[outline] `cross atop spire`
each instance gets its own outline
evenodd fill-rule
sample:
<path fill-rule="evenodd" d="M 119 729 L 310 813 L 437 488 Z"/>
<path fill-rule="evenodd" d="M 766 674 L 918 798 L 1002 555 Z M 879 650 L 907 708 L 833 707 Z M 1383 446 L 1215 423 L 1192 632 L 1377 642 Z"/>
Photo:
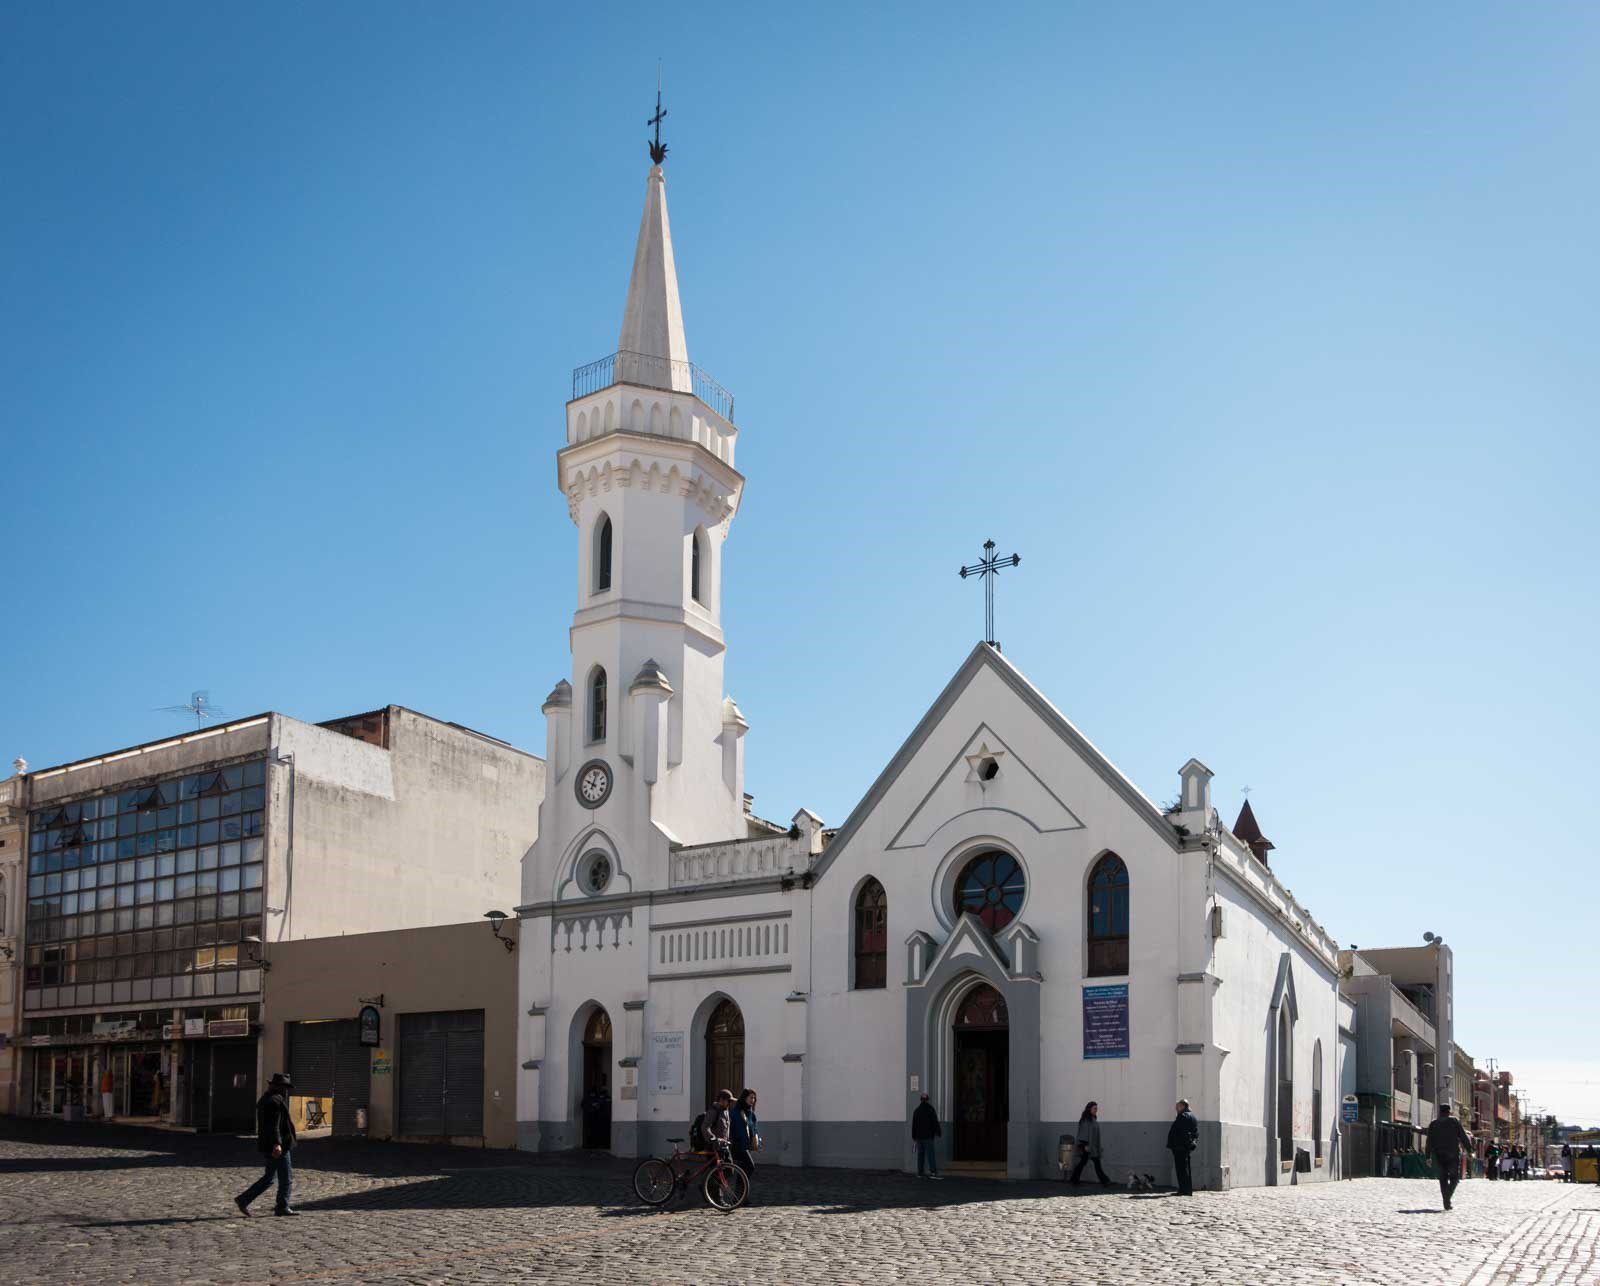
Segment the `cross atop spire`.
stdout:
<path fill-rule="evenodd" d="M 646 123 L 654 127 L 654 140 L 649 146 L 649 151 L 653 164 L 657 166 L 662 164 L 669 149 L 661 142 L 660 127 L 662 121 L 668 113 L 662 109 L 661 70 L 658 61 L 658 85 L 656 109 L 655 114 Z"/>

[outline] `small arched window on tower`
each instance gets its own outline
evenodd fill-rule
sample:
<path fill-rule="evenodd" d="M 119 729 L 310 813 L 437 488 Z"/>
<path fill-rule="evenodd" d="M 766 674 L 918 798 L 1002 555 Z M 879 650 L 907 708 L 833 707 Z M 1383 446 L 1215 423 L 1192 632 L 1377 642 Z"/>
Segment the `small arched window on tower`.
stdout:
<path fill-rule="evenodd" d="M 594 593 L 610 591 L 612 584 L 613 527 L 609 515 L 602 514 L 595 532 L 594 561 Z"/>
<path fill-rule="evenodd" d="M 691 537 L 691 560 L 690 581 L 691 599 L 704 605 L 705 599 L 703 588 L 704 584 L 703 569 L 704 556 L 702 547 L 705 540 L 704 529 L 696 528 Z"/>
<path fill-rule="evenodd" d="M 1090 874 L 1088 885 L 1088 976 L 1117 976 L 1127 974 L 1129 955 L 1129 883 L 1127 869 L 1122 859 L 1113 853 L 1106 853 L 1095 865 Z"/>
<path fill-rule="evenodd" d="M 588 726 L 590 742 L 599 742 L 605 740 L 607 728 L 607 677 L 603 668 L 597 666 L 592 673 L 589 683 L 589 721 Z"/>
<path fill-rule="evenodd" d="M 855 954 L 855 989 L 881 989 L 886 987 L 887 937 L 887 898 L 881 882 L 869 877 L 858 893 L 855 906 L 854 946 Z"/>

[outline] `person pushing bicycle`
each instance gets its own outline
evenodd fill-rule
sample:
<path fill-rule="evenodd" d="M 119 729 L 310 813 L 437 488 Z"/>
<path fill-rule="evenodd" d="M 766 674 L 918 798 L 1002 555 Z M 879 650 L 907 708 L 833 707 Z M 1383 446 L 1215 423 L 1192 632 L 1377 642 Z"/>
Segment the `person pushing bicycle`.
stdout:
<path fill-rule="evenodd" d="M 730 1156 L 730 1141 L 731 1133 L 730 1112 L 734 1097 L 729 1089 L 722 1089 L 717 1092 L 713 1105 L 706 1113 L 703 1127 L 706 1141 L 719 1157 L 726 1159 Z"/>

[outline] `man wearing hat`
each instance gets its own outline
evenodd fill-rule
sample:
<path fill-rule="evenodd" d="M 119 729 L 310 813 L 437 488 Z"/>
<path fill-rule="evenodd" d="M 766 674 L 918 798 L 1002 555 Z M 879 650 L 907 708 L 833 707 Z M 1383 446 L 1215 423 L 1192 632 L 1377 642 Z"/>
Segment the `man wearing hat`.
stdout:
<path fill-rule="evenodd" d="M 270 1078 L 268 1088 L 257 1104 L 258 1148 L 266 1159 L 264 1176 L 234 1200 L 244 1217 L 249 1217 L 249 1205 L 276 1180 L 277 1186 L 275 1215 L 292 1216 L 299 1213 L 290 1206 L 292 1171 L 290 1155 L 297 1136 L 287 1102 L 292 1079 L 281 1071 Z"/>

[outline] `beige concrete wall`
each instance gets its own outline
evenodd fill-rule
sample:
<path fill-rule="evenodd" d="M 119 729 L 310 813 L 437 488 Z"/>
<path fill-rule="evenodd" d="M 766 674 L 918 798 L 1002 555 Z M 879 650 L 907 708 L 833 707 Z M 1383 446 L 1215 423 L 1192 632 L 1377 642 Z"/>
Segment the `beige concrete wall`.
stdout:
<path fill-rule="evenodd" d="M 276 747 L 294 762 L 271 764 L 268 776 L 268 832 L 272 855 L 267 875 L 267 904 L 286 911 L 269 915 L 266 936 L 273 942 L 468 921 L 491 909 L 511 910 L 519 895 L 521 861 L 536 839 L 545 776 L 543 760 L 486 737 L 402 708 L 390 706 L 390 746 L 386 750 L 327 729 L 274 715 Z"/>
<path fill-rule="evenodd" d="M 361 998 L 383 995 L 381 1049 L 390 1055 L 393 1071 L 372 1077 L 368 1136 L 378 1139 L 397 1138 L 396 1089 L 403 1070 L 396 1042 L 400 1014 L 483 1009 L 485 1025 L 484 1139 L 460 1140 L 492 1147 L 514 1147 L 517 1008 L 516 955 L 494 940 L 487 920 L 467 923 L 269 944 L 262 1054 L 263 1074 L 284 1069 L 286 1022 L 357 1017 Z M 518 921 L 508 920 L 500 933 L 516 941 Z"/>

